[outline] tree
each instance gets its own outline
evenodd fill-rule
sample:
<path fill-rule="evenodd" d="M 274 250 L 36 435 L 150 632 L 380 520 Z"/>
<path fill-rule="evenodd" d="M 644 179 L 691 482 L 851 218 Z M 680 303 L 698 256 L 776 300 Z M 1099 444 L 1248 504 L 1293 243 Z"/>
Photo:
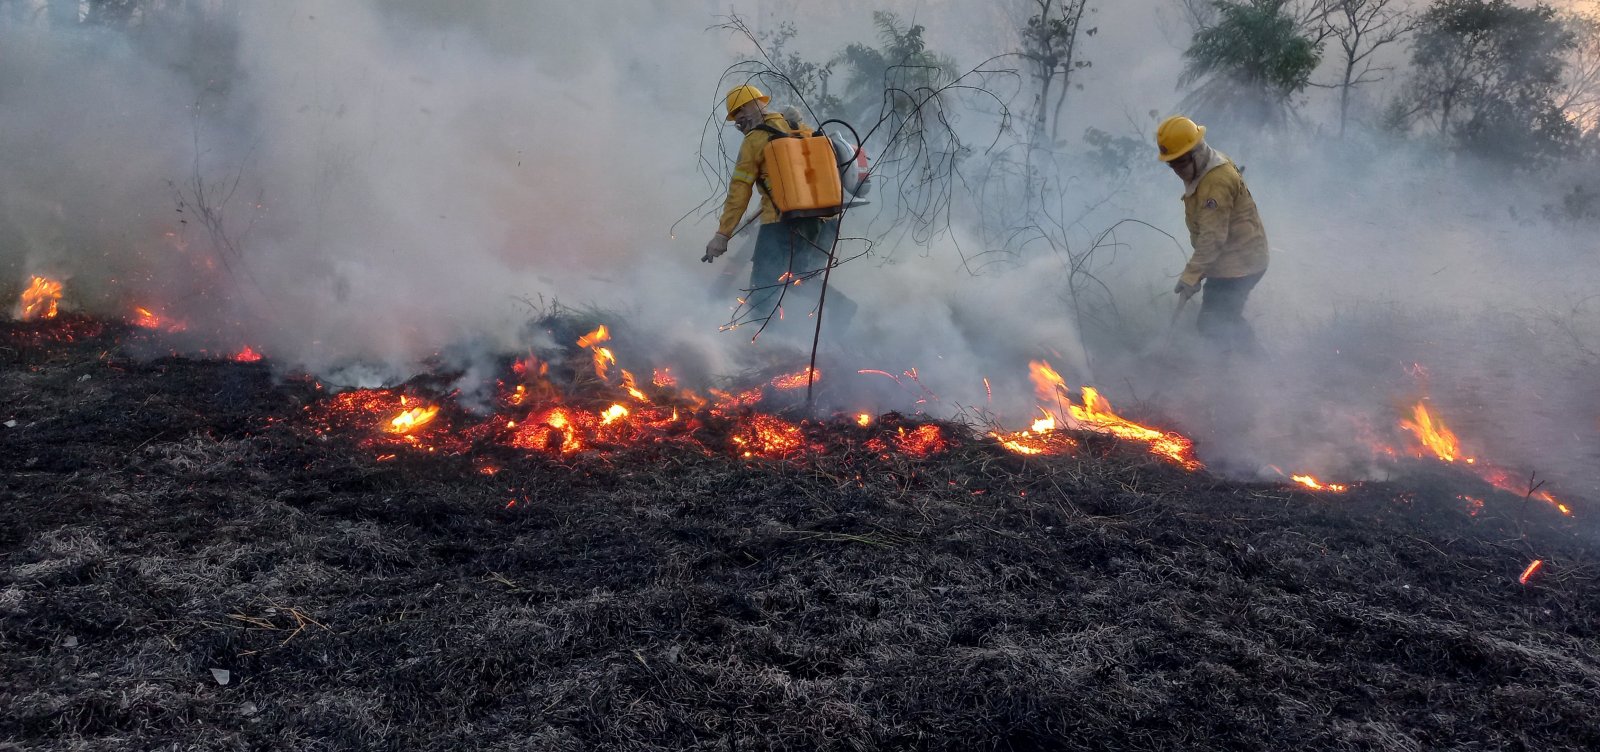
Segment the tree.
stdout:
<path fill-rule="evenodd" d="M 1574 48 L 1575 37 L 1550 6 L 1540 3 L 1531 8 L 1518 7 L 1507 0 L 1437 0 L 1419 19 L 1413 55 L 1414 77 L 1406 95 L 1411 103 L 1400 111 L 1401 122 L 1431 121 L 1438 133 L 1460 147 L 1485 155 L 1520 161 L 1555 156 L 1576 137 L 1576 126 L 1568 120 L 1558 102 L 1566 54 Z"/>
<path fill-rule="evenodd" d="M 1600 132 L 1600 14 L 1588 13 L 1569 16 L 1564 21 L 1575 36 L 1574 45 L 1568 57 L 1562 81 L 1554 102 L 1586 138 L 1592 141 Z"/>
<path fill-rule="evenodd" d="M 1046 128 L 1049 97 L 1056 80 L 1060 80 L 1051 130 L 1051 141 L 1058 140 L 1061 112 L 1071 85 L 1072 74 L 1077 70 L 1091 67 L 1092 62 L 1078 57 L 1079 29 L 1085 13 L 1094 12 L 1086 0 L 1031 0 L 1036 11 L 1027 21 L 1021 31 L 1021 57 L 1030 63 L 1032 75 L 1040 87 L 1034 110 L 1031 143 L 1041 143 Z M 1092 37 L 1099 29 L 1092 27 L 1083 33 Z"/>
<path fill-rule="evenodd" d="M 1286 0 L 1282 5 L 1282 12 L 1294 20 L 1297 29 L 1314 41 L 1321 41 L 1327 32 L 1324 20 L 1332 11 L 1332 6 L 1339 0 Z M 1191 36 L 1199 31 L 1214 26 L 1218 17 L 1218 0 L 1169 0 L 1175 8 L 1180 21 L 1188 30 Z"/>
<path fill-rule="evenodd" d="M 793 22 L 783 21 L 775 30 L 756 34 L 755 39 L 765 50 L 771 62 L 771 69 L 783 79 L 791 89 L 794 97 L 809 106 L 815 116 L 823 119 L 836 115 L 843 104 L 838 97 L 829 94 L 828 84 L 833 71 L 833 63 L 820 64 L 806 60 L 798 54 L 787 49 L 789 44 L 797 35 L 797 30 Z M 777 99 L 787 99 L 786 93 Z"/>
<path fill-rule="evenodd" d="M 909 107 L 912 99 L 902 96 L 886 96 L 892 89 L 902 92 L 931 91 L 952 78 L 953 63 L 927 48 L 923 35 L 926 27 L 915 24 L 905 27 L 895 13 L 875 10 L 872 17 L 879 31 L 880 48 L 861 43 L 849 44 L 834 62 L 842 62 L 848 70 L 843 111 L 854 116 L 868 111 L 874 120 L 878 114 L 875 109 L 892 100 L 895 107 Z"/>
<path fill-rule="evenodd" d="M 1288 118 L 1293 96 L 1305 89 L 1320 58 L 1321 44 L 1302 31 L 1302 20 L 1291 14 L 1288 0 L 1218 0 L 1215 24 L 1197 31 L 1184 55 L 1187 63 L 1179 82 L 1181 87 L 1201 83 L 1185 100 L 1186 107 L 1209 119 L 1282 126 Z"/>
<path fill-rule="evenodd" d="M 1354 87 L 1383 80 L 1387 68 L 1375 67 L 1372 57 L 1378 50 L 1401 40 L 1415 28 L 1415 20 L 1394 0 L 1330 0 L 1324 22 L 1329 36 L 1336 40 L 1343 56 L 1342 77 L 1334 87 L 1340 89 L 1339 112 L 1339 135 L 1344 137 L 1348 120 L 1351 92 Z"/>

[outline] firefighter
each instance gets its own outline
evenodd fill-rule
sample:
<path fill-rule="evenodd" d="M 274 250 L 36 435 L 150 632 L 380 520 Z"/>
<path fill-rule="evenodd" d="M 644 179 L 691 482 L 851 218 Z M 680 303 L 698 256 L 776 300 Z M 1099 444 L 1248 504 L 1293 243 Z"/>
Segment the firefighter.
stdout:
<path fill-rule="evenodd" d="M 716 233 L 706 246 L 703 261 L 709 262 L 726 253 L 730 239 L 738 227 L 754 186 L 761 191 L 760 212 L 761 223 L 754 252 L 750 285 L 743 321 L 764 322 L 775 315 L 807 317 L 815 308 L 822 281 L 819 273 L 828 265 L 838 229 L 837 218 L 810 218 L 782 221 L 766 187 L 767 172 L 762 153 L 775 134 L 768 128 L 786 133 L 810 129 L 795 116 L 793 123 L 785 115 L 765 110 L 770 98 L 752 85 L 735 86 L 726 94 L 726 118 L 744 134 Z"/>
<path fill-rule="evenodd" d="M 1256 204 L 1237 167 L 1226 155 L 1205 143 L 1206 128 L 1181 115 L 1168 118 L 1159 125 L 1156 136 L 1160 159 L 1168 164 L 1184 184 L 1183 202 L 1193 253 L 1173 290 L 1183 303 L 1203 289 L 1201 308 L 1197 321 L 1200 333 L 1223 352 L 1250 353 L 1256 351 L 1256 341 L 1243 312 L 1249 294 L 1263 276 L 1268 266 L 1268 244 Z"/>

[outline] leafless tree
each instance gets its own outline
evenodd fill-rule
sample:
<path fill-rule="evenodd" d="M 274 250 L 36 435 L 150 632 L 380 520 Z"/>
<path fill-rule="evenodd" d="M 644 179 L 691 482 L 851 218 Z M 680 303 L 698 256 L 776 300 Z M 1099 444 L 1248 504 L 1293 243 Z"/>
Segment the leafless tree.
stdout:
<path fill-rule="evenodd" d="M 1215 0 L 1175 0 L 1180 17 L 1188 27 L 1191 33 L 1210 26 L 1215 22 L 1217 11 Z"/>
<path fill-rule="evenodd" d="M 1051 141 L 1058 140 L 1061 111 L 1072 84 L 1072 75 L 1077 70 L 1091 66 L 1090 61 L 1082 59 L 1078 47 L 1081 24 L 1086 13 L 1094 12 L 1087 0 L 1032 0 L 1030 8 L 1033 12 L 1021 30 L 1022 48 L 1019 55 L 1029 62 L 1032 74 L 1039 87 L 1033 118 L 1032 141 L 1035 145 L 1042 141 L 1046 129 L 1050 95 L 1053 88 L 1057 88 L 1057 100 L 1054 111 Z M 1094 35 L 1098 28 L 1089 28 L 1083 34 Z"/>
<path fill-rule="evenodd" d="M 1576 36 L 1576 45 L 1569 55 L 1556 103 L 1572 122 L 1578 125 L 1584 135 L 1600 133 L 1600 13 L 1573 14 L 1566 21 Z"/>
<path fill-rule="evenodd" d="M 1415 19 L 1398 0 L 1328 0 L 1322 19 L 1327 35 L 1337 41 L 1343 57 L 1342 75 L 1340 81 L 1328 87 L 1340 89 L 1339 114 L 1339 134 L 1344 136 L 1348 119 L 1351 91 L 1354 87 L 1383 80 L 1390 68 L 1375 65 L 1373 57 L 1378 50 L 1399 41 L 1415 29 Z"/>

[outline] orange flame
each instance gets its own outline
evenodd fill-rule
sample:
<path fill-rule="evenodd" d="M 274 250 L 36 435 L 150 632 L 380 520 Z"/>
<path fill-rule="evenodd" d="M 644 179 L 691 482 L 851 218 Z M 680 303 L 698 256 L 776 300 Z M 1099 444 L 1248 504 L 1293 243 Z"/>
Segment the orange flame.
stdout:
<path fill-rule="evenodd" d="M 1455 462 L 1461 455 L 1459 440 L 1453 432 L 1440 421 L 1436 420 L 1428 410 L 1424 403 L 1419 402 L 1413 409 L 1413 420 L 1401 420 L 1401 427 L 1413 433 L 1421 443 L 1439 459 L 1448 463 Z M 1467 457 L 1464 461 L 1470 464 L 1475 461 Z"/>
<path fill-rule="evenodd" d="M 18 318 L 23 322 L 52 319 L 58 315 L 58 304 L 62 294 L 62 282 L 36 275 L 31 278 L 30 285 L 21 294 Z"/>
<path fill-rule="evenodd" d="M 627 408 L 619 404 L 614 404 L 600 413 L 600 421 L 601 425 L 609 425 L 628 416 L 630 412 Z"/>
<path fill-rule="evenodd" d="M 391 419 L 388 425 L 384 430 L 391 434 L 410 435 L 431 422 L 440 410 L 437 406 L 426 406 L 407 409 Z"/>
<path fill-rule="evenodd" d="M 609 366 L 615 364 L 616 360 L 615 356 L 609 348 L 601 347 L 595 347 L 593 350 L 593 358 L 594 370 L 596 374 L 600 379 L 604 380 L 608 378 L 608 374 Z"/>
<path fill-rule="evenodd" d="M 234 355 L 232 359 L 237 362 L 246 363 L 250 363 L 257 362 L 263 359 L 262 355 L 251 347 L 247 345 Z"/>
<path fill-rule="evenodd" d="M 869 427 L 872 423 L 872 416 L 868 413 L 861 413 L 856 416 L 855 421 L 859 427 Z"/>
<path fill-rule="evenodd" d="M 610 336 L 608 328 L 604 325 L 600 325 L 596 330 L 584 335 L 577 340 L 578 347 L 587 349 L 593 346 L 610 340 Z"/>
<path fill-rule="evenodd" d="M 1044 415 L 1033 422 L 1030 429 L 1008 433 L 990 432 L 990 436 L 996 439 L 1002 447 L 1014 453 L 1032 456 L 1069 450 L 1077 444 L 1068 437 L 1056 435 L 1056 418 L 1041 409 Z"/>
<path fill-rule="evenodd" d="M 1061 376 L 1046 361 L 1029 361 L 1030 378 L 1034 385 L 1036 396 L 1040 403 L 1047 406 L 1055 406 L 1060 404 L 1067 387 Z"/>
<path fill-rule="evenodd" d="M 577 340 L 577 344 L 580 348 L 591 349 L 593 354 L 593 365 L 596 376 L 603 380 L 607 379 L 609 366 L 616 364 L 616 357 L 609 348 L 601 347 L 600 344 L 610 340 L 611 336 L 608 329 L 605 325 L 599 325 L 596 329 L 582 336 Z"/>
<path fill-rule="evenodd" d="M 1116 414 L 1111 405 L 1092 387 L 1084 386 L 1082 390 L 1084 404 L 1080 406 L 1068 404 L 1067 408 L 1071 417 L 1083 428 L 1116 436 L 1123 439 L 1147 442 L 1152 453 L 1170 460 L 1191 471 L 1199 470 L 1203 465 L 1192 456 L 1193 447 L 1192 441 L 1177 432 L 1164 431 L 1130 421 Z"/>
<path fill-rule="evenodd" d="M 783 375 L 773 378 L 770 383 L 774 387 L 781 390 L 789 390 L 807 387 L 809 383 L 821 380 L 821 372 L 808 367 L 796 373 Z"/>
<path fill-rule="evenodd" d="M 1401 419 L 1400 426 L 1414 434 L 1425 449 L 1443 462 L 1452 463 L 1457 461 L 1474 466 L 1477 475 L 1491 485 L 1506 492 L 1540 500 L 1554 507 L 1563 515 L 1570 516 L 1572 512 L 1571 508 L 1546 491 L 1536 489 L 1530 490 L 1507 472 L 1470 457 L 1463 457 L 1458 438 L 1441 420 L 1430 413 L 1425 404 L 1419 402 L 1413 409 L 1412 420 Z M 1417 456 L 1426 456 L 1419 451 Z"/>
<path fill-rule="evenodd" d="M 1336 493 L 1341 493 L 1348 490 L 1348 486 L 1341 484 L 1326 484 L 1311 475 L 1292 475 L 1291 480 L 1310 489 L 1320 491 L 1326 491 Z"/>
<path fill-rule="evenodd" d="M 649 403 L 650 399 L 638 388 L 633 374 L 625 369 L 621 371 L 623 389 L 636 400 L 642 403 Z"/>

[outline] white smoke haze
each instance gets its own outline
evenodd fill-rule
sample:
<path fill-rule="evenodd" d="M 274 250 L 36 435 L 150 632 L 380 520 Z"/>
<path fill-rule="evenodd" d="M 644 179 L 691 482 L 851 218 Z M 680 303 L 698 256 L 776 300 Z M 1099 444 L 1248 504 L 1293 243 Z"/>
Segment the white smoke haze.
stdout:
<path fill-rule="evenodd" d="M 549 301 L 614 311 L 619 355 L 667 365 L 701 381 L 803 354 L 749 339 L 749 329 L 720 332 L 749 273 L 735 251 L 711 266 L 699 262 L 738 137 L 718 117 L 726 67 L 755 53 L 744 39 L 716 27 L 731 9 L 762 30 L 793 20 L 800 54 L 823 61 L 848 43 L 876 41 L 870 12 L 885 8 L 926 27 L 928 44 L 965 69 L 1013 46 L 1022 4 L 946 2 L 843 3 L 235 2 L 192 2 L 132 32 L 98 28 L 64 33 L 24 12 L 0 24 L 0 271 L 10 286 L 37 272 L 65 278 L 73 307 L 116 316 L 149 304 L 190 323 L 196 348 L 254 347 L 284 365 L 349 385 L 401 381 L 441 355 L 473 369 L 467 381 L 489 381 L 477 356 L 565 345 L 526 324 Z M 828 340 L 829 407 L 995 413 L 1018 426 L 1036 409 L 1026 364 L 1045 358 L 1073 384 L 1097 384 L 1118 408 L 1193 434 L 1208 465 L 1240 476 L 1261 477 L 1269 465 L 1349 479 L 1377 476 L 1369 455 L 1414 401 L 1427 395 L 1477 454 L 1520 472 L 1536 470 L 1570 493 L 1600 498 L 1600 398 L 1593 381 L 1600 315 L 1589 288 L 1600 273 L 1592 227 L 1554 222 L 1543 213 L 1571 184 L 1447 157 L 1431 145 L 1397 143 L 1366 128 L 1398 82 L 1364 91 L 1352 139 L 1212 130 L 1211 142 L 1244 166 L 1273 247 L 1272 266 L 1247 310 L 1269 354 L 1262 362 L 1211 363 L 1189 310 L 1168 345 L 1171 287 L 1188 251 L 1177 179 L 1148 152 L 1109 170 L 1078 141 L 1086 127 L 1148 142 L 1157 120 L 1175 110 L 1184 33 L 1170 2 L 1101 3 L 1082 51 L 1093 62 L 1070 93 L 1052 212 L 1058 248 L 1039 240 L 1005 255 L 975 224 L 1015 209 L 1017 197 L 966 184 L 957 191 L 951 227 L 919 245 L 889 223 L 897 208 L 884 184 L 842 233 L 874 237 L 873 254 L 836 269 L 833 288 L 860 305 L 847 336 Z M 964 173 L 980 174 L 997 124 L 971 105 L 954 125 L 969 146 Z M 1125 219 L 1089 268 L 1105 288 L 1072 301 L 1067 260 Z M 1032 82 L 993 76 L 1020 120 Z M 927 393 L 853 370 L 916 371 Z M 206 231 L 199 203 L 222 215 L 222 236 Z M 1322 117 L 1329 104 L 1312 92 L 1306 117 Z"/>

